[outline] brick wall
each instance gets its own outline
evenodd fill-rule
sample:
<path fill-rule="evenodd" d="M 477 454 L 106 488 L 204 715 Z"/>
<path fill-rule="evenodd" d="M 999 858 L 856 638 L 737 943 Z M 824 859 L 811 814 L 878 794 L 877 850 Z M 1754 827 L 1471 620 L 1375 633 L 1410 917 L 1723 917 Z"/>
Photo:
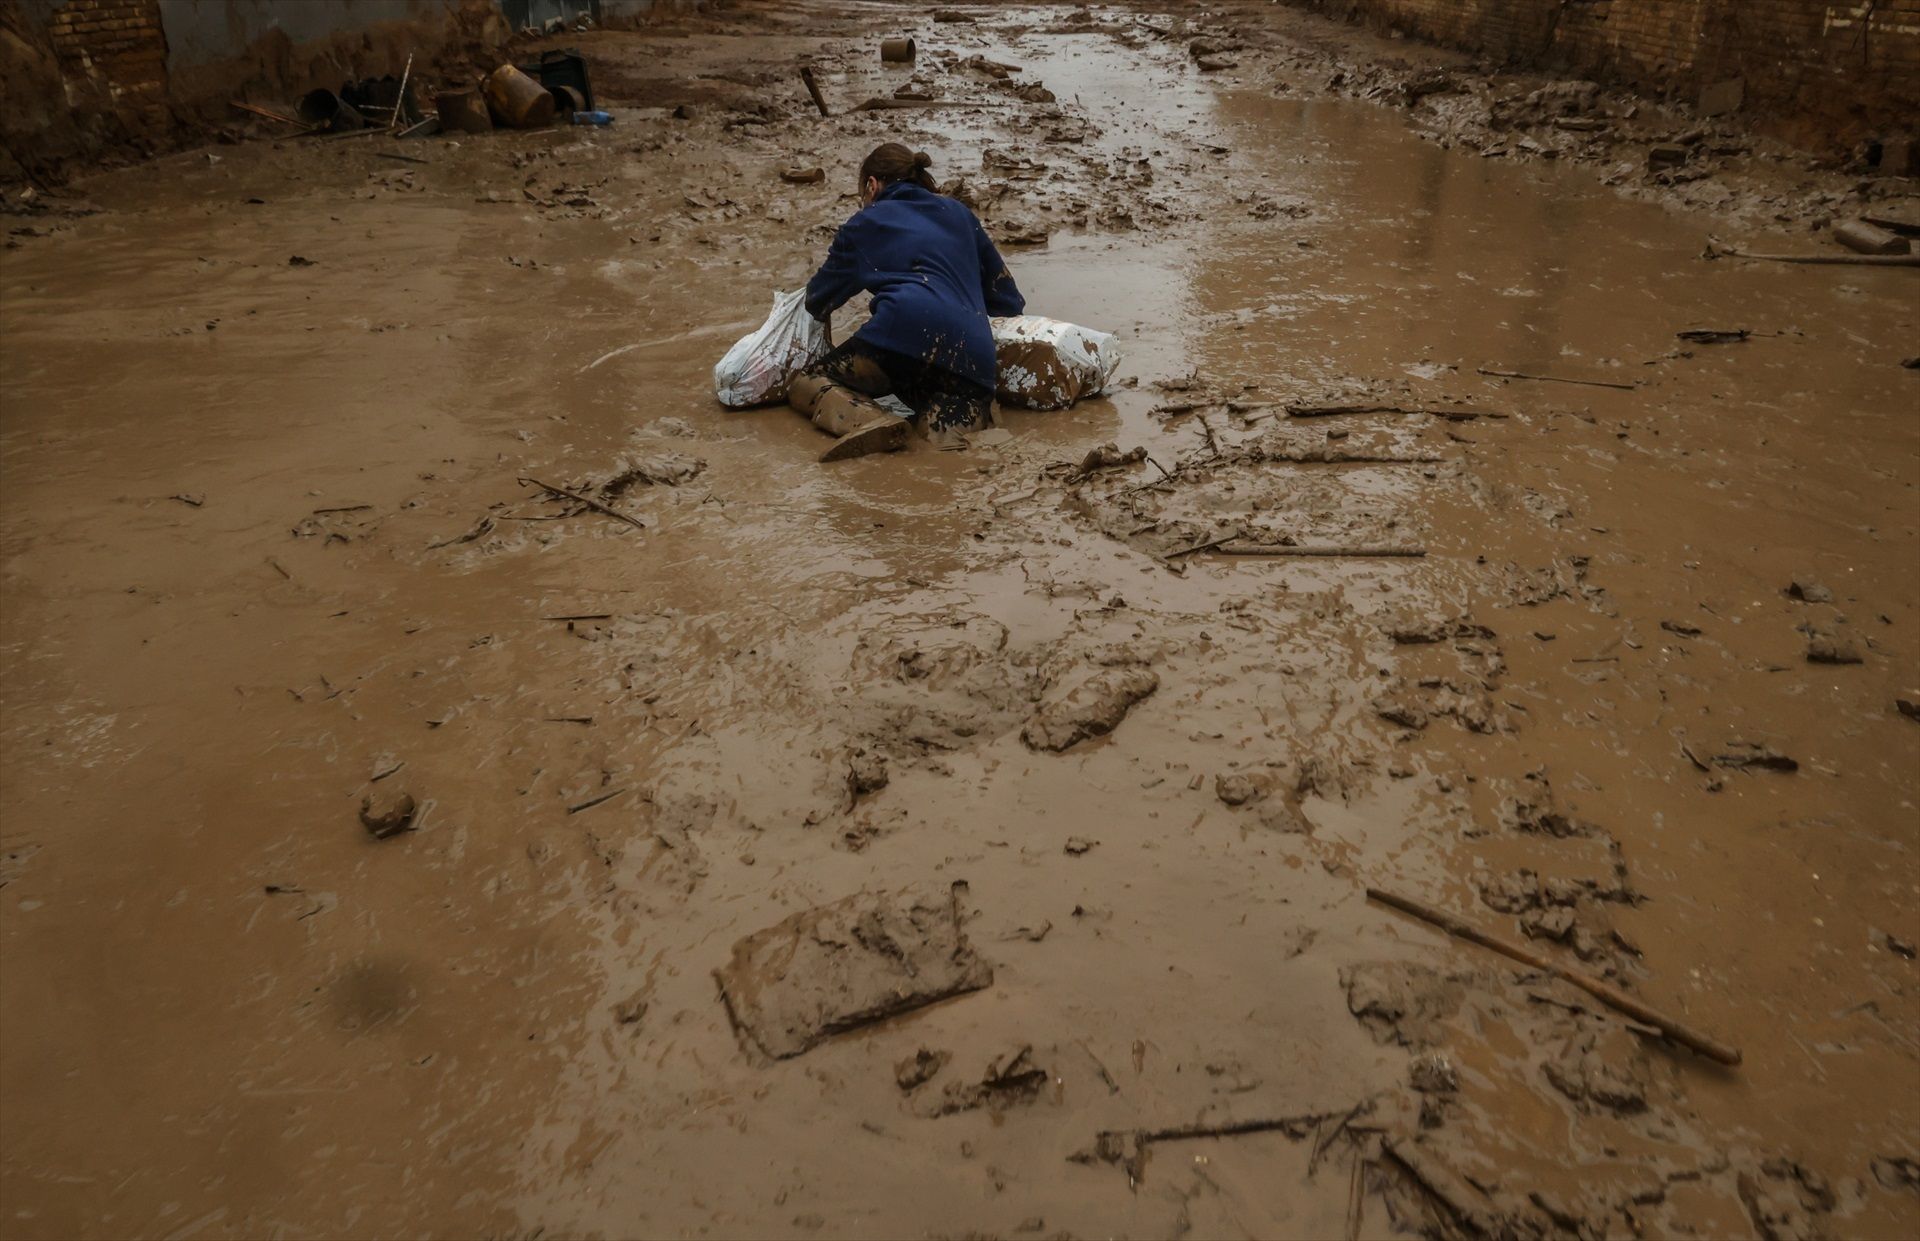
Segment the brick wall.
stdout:
<path fill-rule="evenodd" d="M 46 32 L 66 81 L 70 102 L 77 102 L 76 93 L 90 89 L 104 92 L 114 108 L 135 128 L 163 129 L 168 120 L 167 79 L 167 47 L 157 0 L 68 0 L 50 16 Z"/>
<path fill-rule="evenodd" d="M 1506 65 L 1556 68 L 1690 101 L 1706 86 L 1736 78 L 1743 80 L 1748 111 L 1797 137 L 1847 142 L 1882 132 L 1911 132 L 1920 106 L 1920 0 L 1554 0 L 1292 0 L 1334 15 L 1363 19 L 1412 36 L 1485 55 Z"/>

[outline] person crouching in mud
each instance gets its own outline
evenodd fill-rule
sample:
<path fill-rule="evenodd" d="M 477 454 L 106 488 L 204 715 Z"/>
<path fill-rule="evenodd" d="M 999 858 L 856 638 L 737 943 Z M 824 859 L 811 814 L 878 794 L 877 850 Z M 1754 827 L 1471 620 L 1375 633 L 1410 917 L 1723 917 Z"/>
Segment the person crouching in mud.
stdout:
<path fill-rule="evenodd" d="M 1022 314 L 1024 301 L 1002 259 L 977 218 L 963 203 L 939 193 L 929 172 L 930 157 L 894 142 L 874 148 L 859 167 L 860 210 L 838 229 L 826 259 L 806 288 L 806 310 L 825 323 L 833 312 L 862 290 L 871 293 L 871 320 L 792 381 L 788 401 L 820 429 L 840 438 L 821 458 L 830 461 L 904 447 L 909 426 L 870 399 L 891 394 L 915 412 L 912 421 L 927 436 L 941 440 L 989 425 L 996 373 L 995 349 L 988 317 Z"/>

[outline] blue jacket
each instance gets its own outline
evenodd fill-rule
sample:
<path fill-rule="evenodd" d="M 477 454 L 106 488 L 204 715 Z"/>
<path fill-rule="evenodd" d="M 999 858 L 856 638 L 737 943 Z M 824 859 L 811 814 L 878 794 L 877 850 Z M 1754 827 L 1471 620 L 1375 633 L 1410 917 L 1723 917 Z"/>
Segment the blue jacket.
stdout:
<path fill-rule="evenodd" d="M 821 321 L 863 289 L 872 294 L 872 318 L 856 334 L 856 339 L 930 363 L 989 389 L 996 385 L 995 350 L 987 317 L 1021 314 L 1025 303 L 1003 261 L 975 215 L 962 203 L 906 181 L 884 187 L 872 202 L 838 229 L 825 262 L 806 287 L 806 309 Z"/>

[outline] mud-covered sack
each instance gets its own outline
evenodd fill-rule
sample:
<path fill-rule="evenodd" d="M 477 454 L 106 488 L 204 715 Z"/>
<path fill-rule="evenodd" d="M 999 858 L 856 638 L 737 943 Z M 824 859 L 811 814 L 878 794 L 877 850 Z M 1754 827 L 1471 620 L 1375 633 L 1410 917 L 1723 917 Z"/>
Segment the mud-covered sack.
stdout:
<path fill-rule="evenodd" d="M 1121 360 L 1117 339 L 1111 334 L 1039 316 L 1025 315 L 991 319 L 997 366 L 996 396 L 1003 404 L 1043 410 L 1063 409 L 1081 398 L 1095 396 L 1105 390 Z"/>
<path fill-rule="evenodd" d="M 714 368 L 714 387 L 717 398 L 727 407 L 742 408 L 783 399 L 794 377 L 826 353 L 829 348 L 825 326 L 805 310 L 803 289 L 788 293 L 776 293 L 770 315 L 760 328 L 739 340 Z"/>

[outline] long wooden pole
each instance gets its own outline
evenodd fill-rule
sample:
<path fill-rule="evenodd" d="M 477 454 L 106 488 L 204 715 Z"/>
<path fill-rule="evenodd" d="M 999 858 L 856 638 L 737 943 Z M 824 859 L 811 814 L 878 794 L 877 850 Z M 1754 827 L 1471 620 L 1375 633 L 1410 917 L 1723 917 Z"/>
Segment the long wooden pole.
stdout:
<path fill-rule="evenodd" d="M 811 67 L 803 65 L 799 70 L 799 74 L 813 102 L 823 118 L 831 116 L 830 111 L 817 83 Z"/>
<path fill-rule="evenodd" d="M 1404 896 L 1369 887 L 1367 897 L 1427 922 L 1452 935 L 1490 949 L 1571 983 L 1618 1011 L 1660 1031 L 1670 1039 L 1724 1065 L 1737 1066 L 1743 1061 L 1739 1050 L 1692 1029 L 1611 986 L 1580 971 L 1571 970 L 1525 948 L 1479 930 L 1454 915 Z"/>
<path fill-rule="evenodd" d="M 1191 548 L 1186 551 L 1212 550 L 1221 555 L 1249 557 L 1388 558 L 1421 558 L 1427 554 L 1426 549 L 1418 547 L 1361 546 L 1300 546 L 1229 543 L 1218 546 Z"/>

